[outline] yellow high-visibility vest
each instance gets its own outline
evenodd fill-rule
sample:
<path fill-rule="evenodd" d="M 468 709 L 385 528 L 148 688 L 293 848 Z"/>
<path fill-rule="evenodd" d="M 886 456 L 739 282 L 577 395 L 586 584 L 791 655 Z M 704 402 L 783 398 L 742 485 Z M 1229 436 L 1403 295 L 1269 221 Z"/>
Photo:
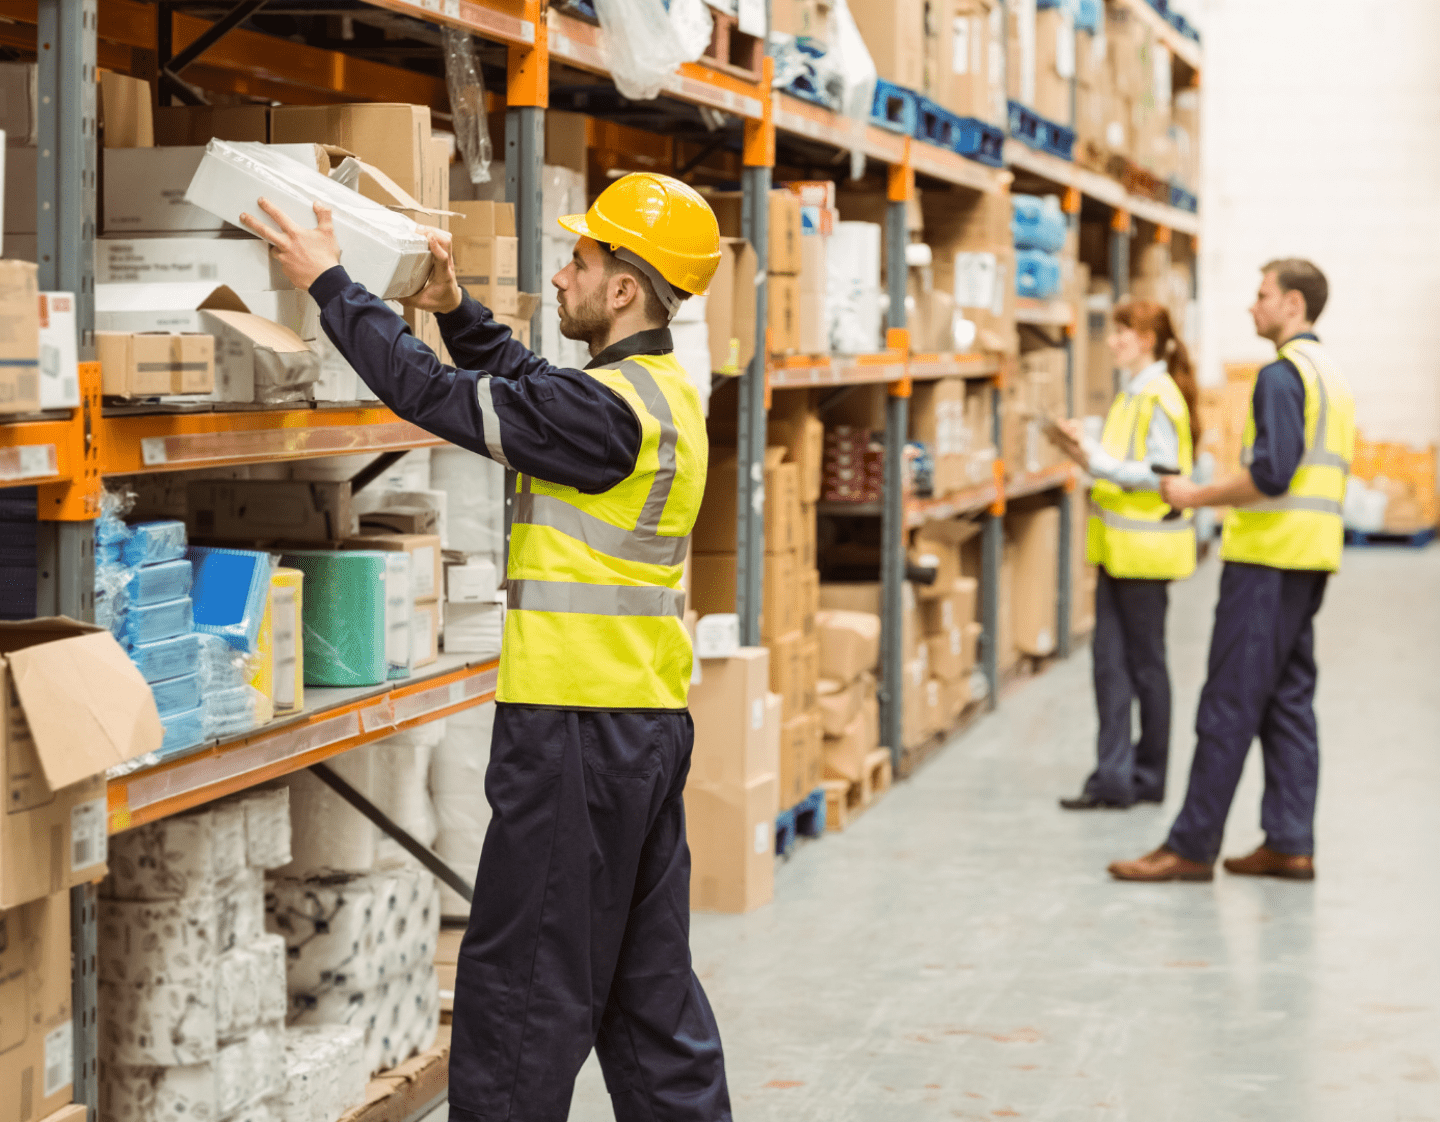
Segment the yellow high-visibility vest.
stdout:
<path fill-rule="evenodd" d="M 1170 509 L 1157 492 L 1148 490 L 1127 491 L 1114 482 L 1098 479 L 1091 490 L 1092 510 L 1087 529 L 1087 557 L 1090 564 L 1103 566 L 1112 577 L 1180 580 L 1192 574 L 1196 563 L 1196 543 L 1192 511 L 1183 511 L 1180 518 L 1165 519 Z M 1178 437 L 1179 470 L 1188 477 L 1193 465 L 1193 448 L 1188 408 L 1178 387 L 1167 372 L 1151 378 L 1137 393 L 1121 392 L 1112 403 L 1102 435 L 1102 447 L 1117 459 L 1144 462 L 1151 420 L 1157 407 L 1169 417 Z"/>
<path fill-rule="evenodd" d="M 1224 519 L 1221 558 L 1284 569 L 1338 571 L 1343 549 L 1343 507 L 1348 471 L 1354 453 L 1355 409 L 1351 388 L 1316 340 L 1295 339 L 1280 347 L 1279 356 L 1290 361 L 1299 372 L 1305 391 L 1305 451 L 1285 494 L 1241 508 L 1232 508 Z M 1253 397 L 1242 439 L 1242 465 L 1250 467 L 1255 436 Z"/>
<path fill-rule="evenodd" d="M 585 372 L 616 392 L 633 410 L 642 430 L 641 448 L 631 475 L 609 490 L 594 495 L 524 475 L 518 478 L 509 550 L 506 615 L 497 691 L 497 701 L 571 708 L 632 709 L 685 709 L 692 672 L 693 650 L 683 619 L 683 569 L 690 534 L 701 504 L 709 455 L 705 421 L 699 398 L 685 371 L 671 354 L 634 356 L 612 366 Z"/>

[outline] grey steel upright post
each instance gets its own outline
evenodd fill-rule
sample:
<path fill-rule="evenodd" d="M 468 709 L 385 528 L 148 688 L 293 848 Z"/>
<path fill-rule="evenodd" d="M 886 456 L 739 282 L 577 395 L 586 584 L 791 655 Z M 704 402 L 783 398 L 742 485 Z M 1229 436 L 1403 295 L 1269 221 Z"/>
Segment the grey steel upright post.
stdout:
<path fill-rule="evenodd" d="M 521 292 L 542 292 L 542 248 L 544 131 L 545 108 L 520 106 L 507 109 L 505 120 L 505 151 L 506 199 L 515 206 L 518 241 L 518 285 Z M 518 473 L 507 468 L 505 475 L 504 519 L 505 529 L 504 567 L 508 573 L 508 554 Z M 539 311 L 531 320 L 531 340 L 539 346 Z"/>
<path fill-rule="evenodd" d="M 882 591 L 881 632 L 882 685 L 880 693 L 882 743 L 890 749 L 893 767 L 898 772 L 903 750 L 904 683 L 903 678 L 903 584 L 905 569 L 904 450 L 908 433 L 908 396 L 896 393 L 893 385 L 886 399 L 886 415 L 881 570 Z M 890 329 L 906 329 L 907 266 L 905 249 L 908 239 L 905 201 L 890 201 L 887 206 L 885 235 L 889 305 L 887 325 Z"/>
<path fill-rule="evenodd" d="M 97 0 L 39 0 L 37 16 L 38 66 L 37 240 L 39 288 L 48 291 L 70 291 L 75 296 L 78 354 L 80 361 L 94 360 L 94 317 L 93 244 L 95 232 Z M 73 1101 L 86 1107 L 88 1122 L 95 1122 L 98 1105 L 98 991 L 96 973 L 96 889 L 84 884 L 70 891 L 72 956 Z M 40 614 L 64 614 L 85 621 L 94 620 L 94 527 L 91 521 L 41 521 L 39 528 L 37 607 Z"/>
<path fill-rule="evenodd" d="M 764 461 L 767 422 L 765 402 L 766 363 L 769 357 L 766 336 L 768 313 L 768 221 L 772 171 L 770 167 L 747 166 L 742 169 L 742 228 L 755 253 L 759 272 L 755 283 L 756 314 L 755 353 L 739 380 L 738 420 L 737 521 L 737 574 L 736 607 L 740 620 L 741 645 L 756 646 L 761 644 L 760 616 L 763 601 L 764 555 L 763 524 L 764 501 Z"/>
<path fill-rule="evenodd" d="M 1109 248 L 1110 266 L 1110 277 L 1114 302 L 1117 306 L 1130 292 L 1131 219 L 1128 213 L 1117 210 L 1113 213 Z M 1117 366 L 1113 371 L 1114 390 L 1117 394 L 1121 388 L 1119 370 Z"/>

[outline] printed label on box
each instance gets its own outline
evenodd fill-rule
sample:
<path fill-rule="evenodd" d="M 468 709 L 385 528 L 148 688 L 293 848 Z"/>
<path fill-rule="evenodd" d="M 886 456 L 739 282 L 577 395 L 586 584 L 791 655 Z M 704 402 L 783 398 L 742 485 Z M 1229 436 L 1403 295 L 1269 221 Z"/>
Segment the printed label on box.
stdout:
<path fill-rule="evenodd" d="M 763 728 L 764 720 L 764 702 L 763 698 L 756 698 L 752 703 L 751 723 L 752 729 L 757 731 Z"/>
<path fill-rule="evenodd" d="M 48 1098 L 72 1083 L 74 1063 L 73 1034 L 73 1022 L 67 1021 L 46 1035 L 44 1045 L 44 1097 Z"/>
<path fill-rule="evenodd" d="M 760 821 L 755 828 L 755 855 L 762 855 L 769 851 L 771 844 L 768 821 Z"/>
<path fill-rule="evenodd" d="M 71 811 L 71 869 L 76 871 L 104 863 L 107 854 L 106 801 L 102 798 L 76 805 Z"/>

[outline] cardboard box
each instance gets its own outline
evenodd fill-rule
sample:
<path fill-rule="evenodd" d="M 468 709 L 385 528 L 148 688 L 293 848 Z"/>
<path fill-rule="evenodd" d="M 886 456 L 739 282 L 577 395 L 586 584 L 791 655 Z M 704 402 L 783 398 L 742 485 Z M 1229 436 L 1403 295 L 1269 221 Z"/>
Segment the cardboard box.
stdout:
<path fill-rule="evenodd" d="M 799 350 L 799 277 L 771 274 L 767 288 L 767 322 L 769 329 L 769 344 L 773 354 L 792 354 Z"/>
<path fill-rule="evenodd" d="M 946 634 L 951 628 L 961 626 L 976 619 L 978 581 L 972 577 L 956 577 L 946 586 L 938 586 L 936 595 L 919 601 L 920 620 L 924 635 L 928 638 Z"/>
<path fill-rule="evenodd" d="M 419 603 L 440 597 L 444 589 L 440 537 L 431 534 L 397 535 L 370 534 L 347 539 L 340 544 L 343 549 L 361 550 L 398 551 L 411 555 L 411 598 Z M 493 589 L 489 598 L 493 600 Z"/>
<path fill-rule="evenodd" d="M 249 235 L 232 237 L 144 237 L 102 238 L 95 241 L 95 284 L 139 284 L 169 282 L 207 282 L 226 285 L 232 289 L 283 289 L 291 287 L 267 243 L 261 239 Z"/>
<path fill-rule="evenodd" d="M 721 261 L 712 280 L 706 305 L 706 312 L 712 371 L 735 375 L 744 371 L 755 354 L 756 320 L 756 302 L 754 296 L 754 282 L 758 267 L 758 257 L 748 242 L 739 238 L 721 238 Z"/>
<path fill-rule="evenodd" d="M 459 282 L 475 299 L 493 311 L 507 315 L 519 315 L 518 260 L 518 239 L 515 235 L 514 205 L 508 203 L 459 201 L 451 205 L 458 214 L 450 219 L 453 253 Z"/>
<path fill-rule="evenodd" d="M 878 666 L 880 645 L 880 615 L 838 610 L 823 610 L 815 617 L 820 650 L 820 676 L 843 682 L 851 681 L 866 672 L 875 670 Z"/>
<path fill-rule="evenodd" d="M 780 787 L 780 805 L 782 809 L 796 805 L 821 783 L 824 775 L 824 756 L 822 727 L 818 713 L 811 712 L 792 719 L 782 726 L 781 738 Z"/>
<path fill-rule="evenodd" d="M 427 665 L 437 660 L 439 651 L 439 643 L 442 627 L 441 602 L 433 599 L 412 604 L 410 614 L 411 636 L 411 668 Z"/>
<path fill-rule="evenodd" d="M 786 395 L 784 399 L 777 398 L 771 410 L 767 425 L 767 442 L 773 446 L 785 445 L 787 461 L 797 464 L 799 468 L 799 501 L 803 504 L 812 504 L 819 500 L 824 456 L 825 429 L 820 417 L 809 408 L 802 395 Z"/>
<path fill-rule="evenodd" d="M 159 146 L 203 146 L 213 139 L 267 143 L 269 139 L 270 106 L 265 105 L 238 105 L 234 106 L 161 106 L 154 110 L 154 125 L 155 143 Z"/>
<path fill-rule="evenodd" d="M 924 61 L 925 53 L 923 5 L 920 0 L 894 0 L 890 3 L 861 2 L 853 6 L 851 12 L 880 78 L 912 90 L 920 90 L 924 83 Z"/>
<path fill-rule="evenodd" d="M 862 612 L 878 616 L 882 615 L 882 589 L 879 582 L 837 582 L 820 584 L 818 593 L 820 609 Z M 923 648 L 924 638 L 913 584 L 906 582 L 902 587 L 902 644 L 906 660 L 915 658 Z"/>
<path fill-rule="evenodd" d="M 853 783 L 861 781 L 864 773 L 866 755 L 880 746 L 878 703 L 872 698 L 857 705 L 856 711 L 838 737 L 826 737 L 824 741 L 825 767 L 825 778 L 839 778 Z"/>
<path fill-rule="evenodd" d="M 62 618 L 49 618 L 17 623 L 0 623 L 0 670 L 7 678 L 0 694 L 0 732 L 6 812 L 0 819 L 0 907 L 10 907 L 105 875 L 107 817 L 104 772 L 109 767 L 159 749 L 164 733 L 150 691 L 137 669 L 107 630 Z"/>
<path fill-rule="evenodd" d="M 98 113 L 105 148 L 125 148 L 150 147 L 154 146 L 153 94 L 148 81 L 101 69 L 98 75 L 99 84 Z"/>
<path fill-rule="evenodd" d="M 955 583 L 961 576 L 960 550 L 964 543 L 978 535 L 981 529 L 980 523 L 964 521 L 936 521 L 927 523 L 917 532 L 910 553 L 911 561 L 918 566 L 937 569 L 936 579 L 930 585 L 916 585 L 916 594 L 921 601 L 947 596 L 953 591 Z"/>
<path fill-rule="evenodd" d="M 4 231 L 6 235 L 19 234 L 35 235 L 38 229 L 38 212 L 37 177 L 38 149 L 31 147 L 12 147 L 6 148 L 3 154 L 4 207 Z M 16 258 L 15 246 L 11 244 L 5 246 L 5 257 Z"/>
<path fill-rule="evenodd" d="M 95 335 L 96 356 L 102 367 L 102 394 L 108 397 L 139 398 L 167 395 L 211 393 L 215 382 L 215 338 L 206 334 L 155 333 L 133 333 L 97 331 Z"/>
<path fill-rule="evenodd" d="M 5 133 L 6 143 L 12 147 L 37 145 L 39 140 L 38 119 L 38 65 L 30 62 L 7 62 L 0 65 L 0 129 Z"/>
<path fill-rule="evenodd" d="M 494 314 L 496 321 L 510 328 L 513 336 L 522 345 L 529 348 L 532 342 L 532 324 L 535 314 L 542 306 L 542 295 L 520 292 L 517 299 L 518 310 L 514 315 L 504 314 Z"/>
<path fill-rule="evenodd" d="M 739 458 L 735 451 L 714 449 L 709 460 L 705 493 L 692 536 L 692 548 L 697 552 L 717 553 L 736 551 L 738 535 L 737 487 Z M 794 551 L 799 545 L 800 478 L 799 465 L 786 461 L 786 449 L 775 445 L 766 449 L 764 476 L 765 497 L 764 512 L 764 541 L 767 552 Z"/>
<path fill-rule="evenodd" d="M 691 908 L 700 911 L 739 913 L 753 910 L 773 899 L 775 855 L 775 818 L 780 808 L 777 775 L 768 773 L 741 787 L 718 786 L 690 781 L 684 791 L 687 833 L 691 862 Z"/>
<path fill-rule="evenodd" d="M 1062 5 L 1037 11 L 1035 18 L 1035 99 L 1033 107 L 1040 115 L 1061 124 L 1069 124 L 1071 120 L 1071 80 L 1076 74 L 1076 42 L 1073 18 L 1069 10 Z"/>
<path fill-rule="evenodd" d="M 689 782 L 740 788 L 778 769 L 776 741 L 767 726 L 768 685 L 770 678 L 770 651 L 762 647 L 741 648 L 729 658 L 703 660 L 701 679 L 690 689 L 689 708 L 696 729 Z"/>
<path fill-rule="evenodd" d="M 0 264 L 0 413 L 20 413 L 38 410 L 41 406 L 39 358 L 39 303 L 36 265 L 28 262 L 2 260 Z"/>
<path fill-rule="evenodd" d="M 77 355 L 78 339 L 73 294 L 66 292 L 42 293 L 38 297 L 40 404 L 42 409 L 75 407 L 79 405 Z"/>
<path fill-rule="evenodd" d="M 1019 651 L 1033 656 L 1048 656 L 1055 651 L 1057 622 L 1059 510 L 1053 506 L 1027 513 L 1016 512 L 1007 516 L 1007 529 L 1013 543 L 1011 618 L 1014 642 Z"/>
<path fill-rule="evenodd" d="M 313 203 L 318 200 L 332 208 L 336 234 L 349 276 L 382 299 L 400 299 L 418 291 L 428 278 L 432 263 L 427 240 L 412 220 L 387 208 L 397 195 L 387 184 L 381 191 L 368 179 L 373 194 L 384 195 L 386 202 L 376 201 L 263 145 L 212 141 L 185 195 L 186 201 L 236 225 L 241 213 L 257 214 L 256 199 L 262 194 L 292 220 L 307 228 L 314 225 Z M 407 209 L 418 209 L 421 205 L 412 198 Z M 405 192 L 413 189 L 401 183 Z"/>
<path fill-rule="evenodd" d="M 70 908 L 68 892 L 58 892 L 0 912 L 0 1023 L 7 1030 L 0 1040 L 0 1086 L 6 1089 L 0 1097 L 0 1122 L 30 1122 L 64 1108 L 71 1101 L 74 1048 L 71 994 Z"/>
<path fill-rule="evenodd" d="M 808 638 L 814 636 L 816 628 L 816 617 L 819 611 L 819 572 L 812 566 L 806 566 L 797 559 L 798 570 L 797 583 L 799 587 L 801 630 Z"/>
<path fill-rule="evenodd" d="M 909 415 L 909 434 L 911 440 L 923 442 L 931 449 L 934 471 L 933 493 L 937 496 L 947 495 L 966 486 L 966 456 L 969 451 L 969 431 L 965 423 L 966 390 L 964 380 L 956 377 L 914 383 Z"/>
<path fill-rule="evenodd" d="M 947 682 L 956 681 L 969 673 L 972 665 L 966 661 L 966 639 L 963 627 L 953 626 L 941 635 L 927 639 L 927 657 L 932 672 L 935 677 Z"/>
<path fill-rule="evenodd" d="M 768 219 L 769 248 L 767 270 L 770 275 L 796 275 L 801 271 L 802 263 L 800 247 L 801 229 L 801 200 L 788 189 L 778 188 L 771 191 Z M 721 237 L 739 239 L 746 237 L 742 222 L 743 192 L 723 192 L 707 195 L 707 200 L 716 214 Z"/>
<path fill-rule="evenodd" d="M 202 146 L 146 148 L 107 148 L 104 153 L 103 202 L 103 231 L 107 236 L 159 232 L 238 231 L 236 227 L 186 201 L 185 194 L 207 150 Z M 311 144 L 269 146 L 272 150 L 329 175 L 332 160 L 322 146 Z M 224 279 L 238 287 L 258 287 L 228 276 Z"/>
<path fill-rule="evenodd" d="M 802 650 L 805 639 L 800 631 L 793 631 L 780 636 L 766 643 L 770 653 L 769 690 L 782 697 L 782 721 L 788 721 L 805 712 L 807 707 L 804 700 L 804 664 Z"/>
<path fill-rule="evenodd" d="M 944 108 L 960 116 L 995 121 L 995 99 L 992 89 L 991 57 L 992 53 L 991 19 L 994 6 L 986 0 L 934 0 L 927 8 L 934 20 L 934 27 L 927 27 L 924 92 Z"/>
<path fill-rule="evenodd" d="M 801 705 L 806 710 L 812 710 L 816 707 L 818 700 L 819 665 L 820 661 L 818 637 L 811 635 L 801 643 L 800 656 Z"/>
<path fill-rule="evenodd" d="M 349 481 L 234 480 L 198 480 L 187 485 L 187 528 L 192 537 L 232 542 L 276 541 L 314 543 L 338 543 L 354 533 Z"/>
<path fill-rule="evenodd" d="M 354 153 L 361 159 L 379 169 L 409 194 L 417 197 L 423 194 L 431 130 L 429 106 L 401 103 L 363 103 L 331 106 L 278 106 L 271 109 L 270 141 L 275 144 L 310 142 L 335 145 Z"/>
<path fill-rule="evenodd" d="M 863 678 L 843 684 L 833 679 L 821 678 L 817 684 L 817 709 L 821 718 L 823 734 L 828 738 L 843 736 L 848 726 L 859 712 L 865 696 Z"/>

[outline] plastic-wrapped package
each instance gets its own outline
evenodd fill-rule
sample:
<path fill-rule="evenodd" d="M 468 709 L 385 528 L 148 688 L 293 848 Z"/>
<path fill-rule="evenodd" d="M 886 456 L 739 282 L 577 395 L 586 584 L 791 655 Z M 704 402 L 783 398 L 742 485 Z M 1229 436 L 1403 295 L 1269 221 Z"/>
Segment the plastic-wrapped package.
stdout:
<path fill-rule="evenodd" d="M 190 594 L 192 573 L 190 561 L 180 559 L 161 563 L 134 567 L 128 570 L 130 574 L 127 589 L 129 606 L 140 606 L 178 598 Z"/>
<path fill-rule="evenodd" d="M 220 955 L 217 963 L 216 976 L 216 1017 L 217 1037 L 223 1043 L 237 1038 L 258 1022 L 260 1014 L 258 987 L 256 981 L 258 960 L 248 947 L 237 947 Z"/>
<path fill-rule="evenodd" d="M 291 832 L 288 789 L 280 786 L 248 792 L 239 798 L 245 812 L 246 829 L 247 863 L 250 867 L 268 870 L 281 867 L 291 861 Z"/>
<path fill-rule="evenodd" d="M 375 866 L 377 828 L 307 770 L 284 777 L 283 783 L 288 787 L 291 830 L 290 847 L 291 861 L 278 870 L 282 876 L 294 878 L 366 872 Z M 373 756 L 362 747 L 326 761 L 343 779 L 367 797 L 374 798 Z"/>
<path fill-rule="evenodd" d="M 190 597 L 180 597 L 173 600 L 126 609 L 120 637 L 123 644 L 129 647 L 176 636 L 193 630 L 193 607 Z"/>
<path fill-rule="evenodd" d="M 1019 249 L 1035 249 L 1055 253 L 1064 247 L 1068 234 L 1068 221 L 1056 196 L 1013 195 L 1011 199 L 1012 207 L 1011 229 L 1015 247 Z"/>
<path fill-rule="evenodd" d="M 828 55 L 840 75 L 844 92 L 839 112 L 853 122 L 857 138 L 861 136 L 868 123 L 878 76 L 873 60 L 845 0 L 835 0 L 831 7 L 827 30 L 829 48 Z M 858 179 L 864 173 L 865 157 L 858 147 L 851 150 L 851 178 Z"/>
<path fill-rule="evenodd" d="M 827 255 L 826 307 L 831 349 L 836 353 L 854 354 L 872 352 L 880 346 L 880 272 L 881 230 L 878 224 L 846 221 L 836 223 Z"/>
<path fill-rule="evenodd" d="M 95 572 L 95 623 L 109 630 L 118 640 L 124 641 L 125 619 L 129 602 L 129 588 L 132 574 L 135 570 L 116 563 L 105 562 L 97 564 Z"/>
<path fill-rule="evenodd" d="M 152 683 L 151 690 L 159 715 L 163 718 L 193 709 L 201 703 L 201 698 L 198 677 L 194 674 L 189 674 Z"/>
<path fill-rule="evenodd" d="M 217 1122 L 215 1075 L 213 1066 L 209 1063 L 170 1067 L 134 1066 L 108 1061 L 101 1065 L 101 1091 L 100 1116 L 110 1122 Z"/>
<path fill-rule="evenodd" d="M 274 714 L 269 699 L 249 685 L 203 693 L 202 705 L 204 738 L 208 740 L 236 736 L 268 722 Z"/>
<path fill-rule="evenodd" d="M 413 606 L 411 591 L 411 557 L 408 552 L 387 552 L 385 587 L 385 624 L 386 632 L 385 647 L 388 678 L 392 680 L 407 678 L 411 672 L 411 663 L 414 652 L 411 636 L 411 617 Z"/>
<path fill-rule="evenodd" d="M 1058 256 L 1042 250 L 1024 249 L 1016 251 L 1016 294 L 1022 297 L 1038 299 L 1048 299 L 1059 295 L 1061 283 L 1061 270 Z"/>
<path fill-rule="evenodd" d="M 472 882 L 477 873 L 481 849 L 492 813 L 485 795 L 484 780 L 489 760 L 495 710 L 494 702 L 464 710 L 447 718 L 444 736 L 431 752 L 429 784 L 436 815 L 437 831 L 432 848 L 462 876 Z M 442 915 L 463 917 L 469 915 L 469 904 L 446 885 L 440 885 Z"/>
<path fill-rule="evenodd" d="M 317 686 L 355 686 L 380 684 L 387 680 L 386 641 L 386 577 L 390 554 L 377 551 L 302 551 L 284 554 L 281 564 L 304 572 L 302 618 L 305 684 Z"/>
<path fill-rule="evenodd" d="M 285 1030 L 285 1067 L 284 1114 L 286 1122 L 333 1122 L 351 1108 L 364 1102 L 368 1073 L 364 1060 L 365 1048 L 363 1030 L 337 1024 L 290 1027 Z"/>
<path fill-rule="evenodd" d="M 446 25 L 442 29 L 445 59 L 445 75 L 452 116 L 452 124 L 461 161 L 472 184 L 487 183 L 490 179 L 490 167 L 493 153 L 489 130 L 483 74 L 475 54 L 473 38 L 469 32 Z"/>
<path fill-rule="evenodd" d="M 175 899 L 150 901 L 101 900 L 98 907 L 99 948 L 97 954 L 97 974 L 100 980 L 118 984 L 171 985 L 181 989 L 191 987 L 212 1005 L 216 961 L 215 928 L 218 904 L 214 895 L 202 894 Z"/>
<path fill-rule="evenodd" d="M 193 566 L 194 576 L 191 597 L 195 605 L 195 630 L 219 636 L 232 646 L 247 653 L 255 650 L 268 598 L 272 567 L 270 556 L 262 552 L 190 546 L 186 556 Z"/>
<path fill-rule="evenodd" d="M 147 681 L 154 683 L 196 672 L 199 660 L 199 636 L 192 632 L 151 643 L 138 644 L 130 649 L 130 657 Z"/>
<path fill-rule="evenodd" d="M 196 672 L 199 678 L 202 692 L 209 693 L 237 688 L 245 685 L 253 673 L 252 658 L 247 653 L 237 650 L 219 636 L 197 633 L 197 659 Z"/>
<path fill-rule="evenodd" d="M 122 552 L 122 558 L 127 565 L 138 566 L 156 564 L 185 557 L 187 542 L 185 522 L 177 520 L 162 521 L 138 522 L 131 525 Z"/>
<path fill-rule="evenodd" d="M 363 874 L 299 880 L 271 878 L 266 892 L 267 926 L 272 933 L 283 936 L 287 946 L 287 984 L 293 1002 L 297 993 L 315 994 L 337 988 L 358 992 L 373 988 L 383 980 L 386 966 L 381 945 L 385 919 L 394 895 L 395 879 Z"/>
<path fill-rule="evenodd" d="M 594 0 L 601 31 L 602 48 L 607 65 L 617 88 L 624 96 L 633 100 L 653 100 L 682 63 L 696 59 L 707 44 L 695 48 L 693 40 L 687 43 L 662 0 Z M 672 0 L 672 7 L 682 5 L 683 0 Z"/>
<path fill-rule="evenodd" d="M 426 846 L 435 840 L 437 828 L 434 806 L 429 792 L 429 773 L 433 751 L 445 736 L 446 722 L 442 720 L 397 733 L 363 747 L 371 756 L 371 799 L 393 821 Z M 389 852 L 391 858 L 403 851 L 387 836 L 382 835 L 376 844 Z M 377 862 L 385 859 L 386 855 L 377 850 Z"/>
<path fill-rule="evenodd" d="M 433 449 L 431 461 L 432 486 L 446 493 L 448 546 L 467 554 L 484 556 L 499 568 L 504 550 L 504 468 L 493 460 L 454 446 Z"/>
<path fill-rule="evenodd" d="M 110 874 L 103 883 L 102 892 L 107 898 L 135 901 L 175 900 L 186 896 L 213 895 L 217 881 L 214 831 L 209 810 L 162 819 L 118 834 L 110 839 L 108 859 Z"/>
<path fill-rule="evenodd" d="M 244 868 L 218 887 L 215 896 L 215 945 L 220 953 L 254 942 L 265 934 L 265 892 L 262 870 Z"/>
<path fill-rule="evenodd" d="M 206 741 L 204 708 L 202 704 L 191 710 L 173 715 L 161 720 L 165 730 L 164 740 L 157 755 L 161 759 L 171 758 Z"/>

